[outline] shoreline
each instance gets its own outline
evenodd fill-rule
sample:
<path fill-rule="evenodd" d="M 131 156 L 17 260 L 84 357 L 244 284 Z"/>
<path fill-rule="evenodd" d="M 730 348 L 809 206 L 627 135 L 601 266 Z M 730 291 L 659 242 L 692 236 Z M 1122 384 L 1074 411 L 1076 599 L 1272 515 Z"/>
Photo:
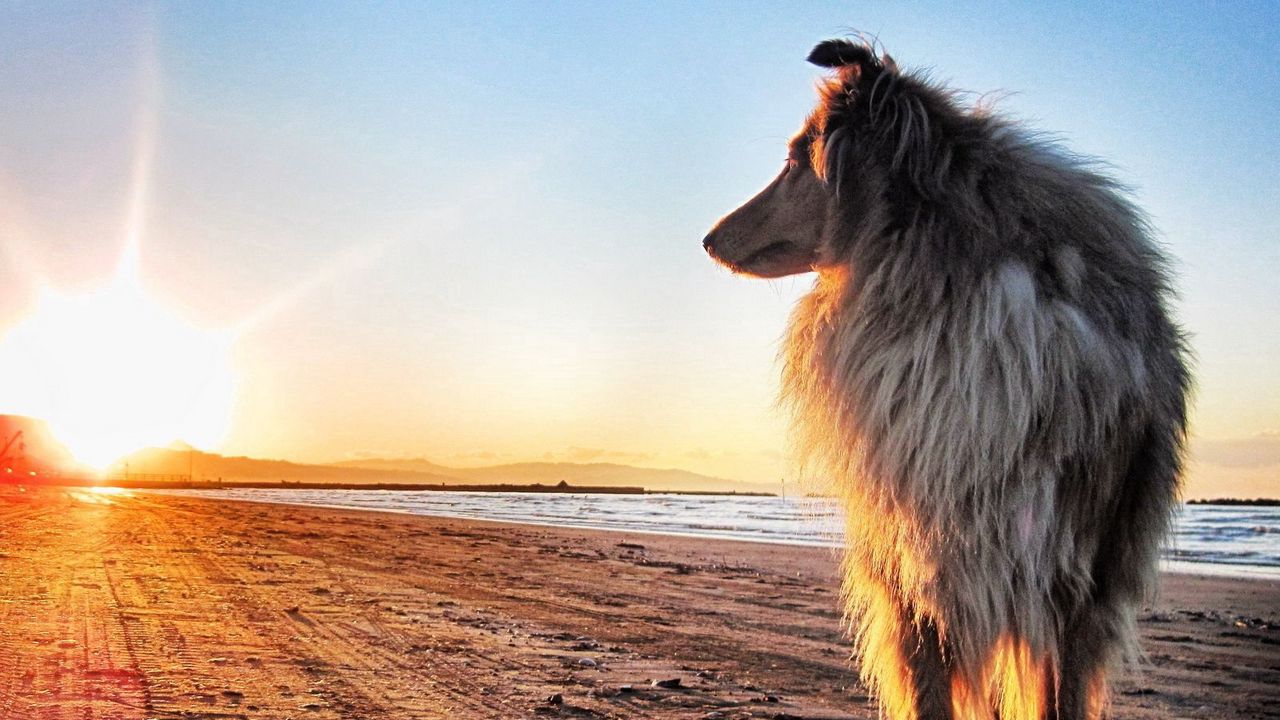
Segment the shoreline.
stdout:
<path fill-rule="evenodd" d="M 0 622 L 0 720 L 95 718 L 425 718 L 582 717 L 867 719 L 877 717 L 850 664 L 840 615 L 836 555 L 831 549 L 477 521 L 428 516 L 146 494 L 123 495 L 52 489 L 22 494 L 0 491 Z M 1114 716 L 1147 720 L 1175 717 L 1252 718 L 1280 707 L 1280 581 L 1165 574 L 1160 598 L 1138 616 L 1148 664 L 1115 683 Z"/>
<path fill-rule="evenodd" d="M 202 498 L 217 501 L 327 509 L 340 511 L 384 513 L 414 517 L 449 519 L 469 522 L 488 523 L 518 527 L 523 526 L 574 531 L 616 533 L 720 542 L 738 542 L 813 548 L 839 549 L 842 545 L 839 541 L 821 542 L 810 542 L 761 537 L 743 537 L 687 532 L 626 528 L 532 520 L 518 520 L 432 512 L 419 512 L 397 508 L 361 507 L 356 506 L 294 502 L 283 500 L 228 498 L 211 498 Z M 201 498 L 195 496 L 161 491 L 153 494 L 174 497 Z M 146 490 L 138 490 L 139 493 L 146 494 Z"/>
<path fill-rule="evenodd" d="M 804 540 L 764 537 L 747 537 L 711 532 L 687 532 L 676 530 L 656 530 L 625 527 L 612 527 L 601 524 L 543 521 L 528 519 L 493 518 L 459 513 L 452 514 L 438 511 L 416 511 L 407 509 L 303 502 L 257 498 L 209 498 L 229 501 L 357 511 L 382 512 L 424 517 L 436 517 L 565 529 L 628 533 L 696 539 L 732 541 L 837 549 L 844 547 L 839 536 L 829 540 Z M 1280 566 L 1188 560 L 1180 558 L 1161 558 L 1161 573 L 1271 580 L 1280 581 Z M 202 491 L 207 489 L 182 488 L 177 492 L 170 492 L 166 489 L 159 489 L 153 494 L 180 497 L 204 497 L 185 494 L 182 490 Z M 148 490 L 129 489 L 130 492 L 148 493 Z M 658 495 L 675 493 L 650 493 Z"/>

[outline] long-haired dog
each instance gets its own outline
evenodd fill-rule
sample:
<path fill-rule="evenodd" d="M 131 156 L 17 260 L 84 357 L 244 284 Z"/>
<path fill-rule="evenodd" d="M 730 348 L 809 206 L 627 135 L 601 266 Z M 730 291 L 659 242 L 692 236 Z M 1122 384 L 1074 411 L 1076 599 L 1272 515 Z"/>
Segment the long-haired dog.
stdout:
<path fill-rule="evenodd" d="M 737 273 L 769 278 L 816 270 L 816 285 L 794 310 L 785 339 L 782 397 L 793 412 L 796 444 L 810 471 L 832 479 L 848 509 L 844 589 L 862 675 L 890 718 L 1097 718 L 1105 708 L 1108 669 L 1137 655 L 1134 612 L 1155 583 L 1158 551 L 1177 501 L 1189 378 L 1184 341 L 1168 314 L 1168 273 L 1144 219 L 1115 184 L 1084 161 L 1004 120 L 962 106 L 955 95 L 899 68 L 864 44 L 835 40 L 819 44 L 807 59 L 834 72 L 820 88 L 818 105 L 790 144 L 787 165 L 771 185 L 718 223 L 703 243 L 712 256 Z"/>

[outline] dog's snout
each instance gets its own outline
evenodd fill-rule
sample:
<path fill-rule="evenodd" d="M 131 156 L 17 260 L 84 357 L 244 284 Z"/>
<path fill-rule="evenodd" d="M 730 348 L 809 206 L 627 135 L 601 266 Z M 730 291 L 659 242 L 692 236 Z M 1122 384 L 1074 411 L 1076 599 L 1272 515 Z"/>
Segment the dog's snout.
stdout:
<path fill-rule="evenodd" d="M 705 251 L 711 252 L 714 244 L 714 231 L 706 235 L 702 241 L 702 245 Z"/>

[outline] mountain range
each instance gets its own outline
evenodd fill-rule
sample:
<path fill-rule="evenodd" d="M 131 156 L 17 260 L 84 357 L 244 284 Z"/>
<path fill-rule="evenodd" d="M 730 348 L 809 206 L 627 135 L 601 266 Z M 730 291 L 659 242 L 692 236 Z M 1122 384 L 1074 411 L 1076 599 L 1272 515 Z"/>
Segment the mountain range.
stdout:
<path fill-rule="evenodd" d="M 32 472 L 40 474 L 76 472 L 81 469 L 71 453 L 56 437 L 46 422 L 39 419 L 25 416 L 0 414 L 0 473 L 11 475 L 15 474 L 26 475 Z"/>
<path fill-rule="evenodd" d="M 113 466 L 112 473 L 133 477 L 191 475 L 197 480 L 320 482 L 375 484 L 515 485 L 535 484 L 554 485 L 563 482 L 576 486 L 641 487 L 653 491 L 774 492 L 774 487 L 709 476 L 678 469 L 655 469 L 608 463 L 532 462 L 481 467 L 459 468 L 438 464 L 425 459 L 365 459 L 326 464 L 306 464 L 286 461 L 224 456 L 181 446 L 150 448 L 134 453 Z"/>
<path fill-rule="evenodd" d="M 461 468 L 442 465 L 423 458 L 401 459 L 374 458 L 319 464 L 222 455 L 200 451 L 180 442 L 171 446 L 146 448 L 131 454 L 112 465 L 107 474 L 139 480 L 190 477 L 198 481 L 303 482 L 309 483 L 455 485 L 524 485 L 533 484 L 643 488 L 652 491 L 775 492 L 775 486 L 731 480 L 678 469 L 657 469 L 610 463 L 532 462 Z M 88 470 L 76 463 L 73 456 L 42 420 L 0 413 L 0 473 L 24 476 L 88 476 Z"/>

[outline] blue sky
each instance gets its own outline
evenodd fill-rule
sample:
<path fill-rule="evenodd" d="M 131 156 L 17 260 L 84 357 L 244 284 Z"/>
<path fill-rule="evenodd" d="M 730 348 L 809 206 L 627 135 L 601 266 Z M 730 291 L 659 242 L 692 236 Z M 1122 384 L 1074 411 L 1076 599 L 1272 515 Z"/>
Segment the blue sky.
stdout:
<path fill-rule="evenodd" d="M 772 407 L 775 345 L 792 302 L 809 287 L 808 277 L 761 284 L 729 276 L 702 256 L 699 241 L 709 225 L 764 184 L 782 163 L 785 142 L 812 105 L 817 70 L 802 61 L 814 42 L 855 29 L 876 34 L 903 66 L 925 69 L 955 87 L 995 96 L 999 109 L 1059 135 L 1074 150 L 1106 159 L 1152 216 L 1180 274 L 1179 316 L 1193 336 L 1201 377 L 1194 428 L 1208 442 L 1248 441 L 1266 462 L 1201 467 L 1205 484 L 1277 488 L 1280 376 L 1272 368 L 1280 350 L 1280 231 L 1273 208 L 1280 206 L 1280 12 L 1274 4 L 1125 4 L 924 3 L 878 7 L 734 2 L 714 4 L 155 4 L 18 3 L 0 11 L 0 139 L 0 212 L 13 218 L 4 247 L 27 260 L 0 268 L 0 332 L 31 314 L 40 282 L 69 293 L 104 281 L 115 265 L 141 118 L 152 118 L 154 148 L 141 260 L 150 293 L 201 327 L 247 327 L 236 343 L 237 403 L 222 450 L 318 460 L 370 453 L 515 459 L 613 457 L 758 480 L 786 473 L 784 424 Z"/>

